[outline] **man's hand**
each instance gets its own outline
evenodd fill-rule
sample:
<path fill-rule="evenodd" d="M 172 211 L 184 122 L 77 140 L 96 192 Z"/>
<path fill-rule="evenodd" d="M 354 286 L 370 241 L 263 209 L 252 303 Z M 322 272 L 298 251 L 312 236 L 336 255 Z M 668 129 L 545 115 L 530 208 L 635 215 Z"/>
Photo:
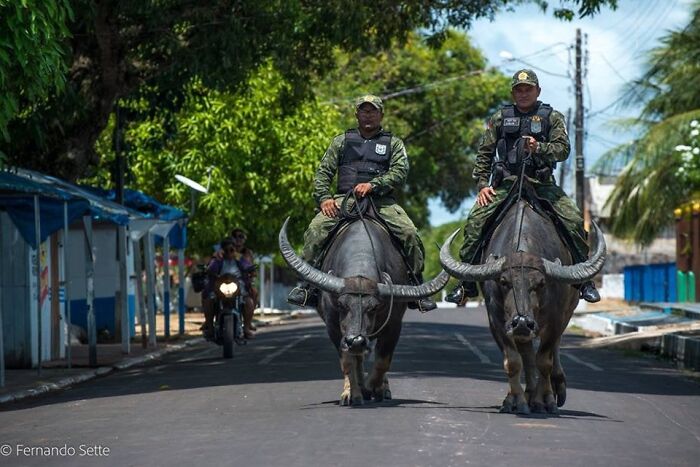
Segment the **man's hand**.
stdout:
<path fill-rule="evenodd" d="M 525 140 L 525 145 L 524 149 L 531 153 L 532 155 L 536 154 L 538 147 L 538 143 L 533 136 L 526 136 L 522 138 L 526 139 Z"/>
<path fill-rule="evenodd" d="M 320 205 L 321 212 L 326 216 L 332 218 L 337 217 L 340 211 L 339 212 L 340 205 L 339 207 L 338 203 L 333 198 L 322 201 Z"/>
<path fill-rule="evenodd" d="M 496 193 L 494 189 L 490 186 L 482 188 L 479 192 L 477 196 L 477 204 L 482 207 L 487 205 L 493 201 L 493 197 Z"/>
<path fill-rule="evenodd" d="M 355 194 L 361 198 L 365 196 L 371 192 L 372 191 L 372 187 L 371 183 L 361 183 L 357 185 L 356 185 L 354 189 Z"/>

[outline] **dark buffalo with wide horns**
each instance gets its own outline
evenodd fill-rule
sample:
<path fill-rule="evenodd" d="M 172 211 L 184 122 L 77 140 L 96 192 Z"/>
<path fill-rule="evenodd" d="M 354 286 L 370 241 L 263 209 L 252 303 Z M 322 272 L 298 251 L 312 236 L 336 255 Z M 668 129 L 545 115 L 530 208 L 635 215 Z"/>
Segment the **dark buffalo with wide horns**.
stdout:
<path fill-rule="evenodd" d="M 320 270 L 313 267 L 296 254 L 288 241 L 286 230 L 288 218 L 279 233 L 279 247 L 284 258 L 300 277 L 322 291 L 317 311 L 325 323 L 329 337 L 339 353 L 341 369 L 344 376 L 344 386 L 340 399 L 340 405 L 357 405 L 373 398 L 378 401 L 392 397 L 386 374 L 390 367 L 394 351 L 400 335 L 403 316 L 408 302 L 431 296 L 443 288 L 450 277 L 444 271 L 427 283 L 418 286 L 408 285 L 409 279 L 405 263 L 385 230 L 372 221 L 357 221 L 351 224 L 337 236 L 326 255 Z M 364 373 L 364 358 L 371 348 L 374 343 L 374 363 L 372 371 L 366 382 Z"/>
<path fill-rule="evenodd" d="M 472 265 L 457 261 L 450 255 L 449 246 L 458 231 L 451 235 L 441 249 L 440 260 L 445 270 L 460 280 L 480 282 L 486 304 L 492 335 L 504 355 L 504 365 L 509 381 L 509 391 L 501 407 L 502 412 L 528 413 L 532 411 L 556 414 L 566 400 L 566 378 L 560 362 L 559 351 L 561 337 L 579 300 L 579 291 L 574 285 L 590 280 L 600 271 L 605 261 L 606 249 L 603 234 L 593 222 L 595 242 L 591 257 L 583 263 L 573 264 L 569 251 L 557 232 L 551 219 L 538 213 L 525 201 L 519 201 L 511 206 L 485 247 L 483 257 L 488 259 L 484 264 Z M 525 372 L 526 390 L 521 389 L 520 378 L 522 368 Z M 535 352 L 535 337 L 539 338 L 539 345 Z"/>

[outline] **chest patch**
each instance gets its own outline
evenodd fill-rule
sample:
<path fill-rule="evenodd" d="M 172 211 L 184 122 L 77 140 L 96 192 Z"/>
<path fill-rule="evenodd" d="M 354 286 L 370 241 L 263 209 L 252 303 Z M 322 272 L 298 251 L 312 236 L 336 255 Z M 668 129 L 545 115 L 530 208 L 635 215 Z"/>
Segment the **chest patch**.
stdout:
<path fill-rule="evenodd" d="M 385 155 L 387 150 L 387 145 L 383 144 L 376 144 L 375 149 L 376 154 L 381 155 Z"/>
<path fill-rule="evenodd" d="M 512 127 L 519 127 L 520 125 L 520 117 L 508 117 L 503 119 L 503 126 Z"/>
<path fill-rule="evenodd" d="M 538 133 L 542 132 L 542 120 L 539 116 L 535 115 L 536 116 L 533 116 L 531 120 L 530 129 L 532 133 Z"/>

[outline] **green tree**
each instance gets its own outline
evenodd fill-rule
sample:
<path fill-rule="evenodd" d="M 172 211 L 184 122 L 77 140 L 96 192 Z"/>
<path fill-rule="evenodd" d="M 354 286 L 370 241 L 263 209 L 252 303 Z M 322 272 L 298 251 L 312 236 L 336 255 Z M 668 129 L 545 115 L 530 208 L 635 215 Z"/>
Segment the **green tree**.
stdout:
<path fill-rule="evenodd" d="M 167 203 L 184 207 L 189 206 L 190 189 L 175 180 L 174 174 L 182 174 L 206 185 L 207 167 L 213 167 L 209 194 L 200 196 L 194 218 L 189 223 L 191 247 L 205 253 L 237 224 L 251 231 L 249 244 L 257 251 L 272 251 L 276 249 L 276 235 L 283 219 L 291 215 L 290 235 L 300 239 L 314 207 L 310 192 L 316 162 L 332 136 L 331 130 L 337 116 L 329 106 L 321 106 L 313 99 L 302 101 L 294 109 L 285 109 L 285 100 L 293 86 L 269 63 L 250 76 L 244 89 L 235 93 L 222 92 L 206 88 L 201 80 L 196 79 L 186 87 L 182 108 L 174 113 L 164 110 L 143 121 L 130 125 L 124 134 L 133 177 L 131 185 Z M 110 178 L 109 168 L 114 158 L 110 131 L 104 131 L 97 150 L 103 155 L 102 171 L 86 182 L 108 187 Z M 133 113 L 149 107 L 146 101 L 125 102 L 126 109 Z"/>
<path fill-rule="evenodd" d="M 66 21 L 73 16 L 68 0 L 49 1 L 41 0 L 0 0 L 0 90 L 0 139 L 10 140 L 10 135 L 7 128 L 9 121 L 18 115 L 21 110 L 44 100 L 50 91 L 60 91 L 65 83 L 66 60 L 65 39 L 70 36 Z"/>
<path fill-rule="evenodd" d="M 700 74 L 700 2 L 696 2 L 692 18 L 684 29 L 670 32 L 662 40 L 662 45 L 652 50 L 644 76 L 630 87 L 624 97 L 627 102 L 638 104 L 641 99 L 644 106 L 639 117 L 634 123 L 640 130 L 640 137 L 630 144 L 618 147 L 601 158 L 600 165 L 609 164 L 614 165 L 616 159 L 625 158 L 629 161 L 620 174 L 608 203 L 614 215 L 612 219 L 612 232 L 618 236 L 632 239 L 642 244 L 649 244 L 673 219 L 673 209 L 700 192 L 700 174 L 696 172 L 700 168 L 696 162 L 700 158 L 694 151 L 692 144 L 698 133 L 697 122 L 691 126 L 692 121 L 700 118 L 700 87 L 692 85 Z"/>
<path fill-rule="evenodd" d="M 489 114 L 509 97 L 508 78 L 496 70 L 488 67 L 485 59 L 480 52 L 471 45 L 466 34 L 447 29 L 440 45 L 431 47 L 426 42 L 427 38 L 415 33 L 410 35 L 403 45 L 397 44 L 388 49 L 370 54 L 360 52 L 339 54 L 337 68 L 325 76 L 319 87 L 320 99 L 334 104 L 343 117 L 339 131 L 356 125 L 352 104 L 353 97 L 363 93 L 373 93 L 384 97 L 385 103 L 384 127 L 405 140 L 411 166 L 407 186 L 397 197 L 417 225 L 426 225 L 428 220 L 427 199 L 438 196 L 449 209 L 457 210 L 464 198 L 472 194 L 475 188 L 472 172 L 478 142 Z"/>
<path fill-rule="evenodd" d="M 245 84 L 249 75 L 270 59 L 287 80 L 294 83 L 284 101 L 290 104 L 309 95 L 308 79 L 333 67 L 333 49 L 338 46 L 348 51 L 385 49 L 394 39 L 404 39 L 411 30 L 425 29 L 437 43 L 450 25 L 467 27 L 473 18 L 493 15 L 502 7 L 520 4 L 523 0 L 411 0 L 400 2 L 384 0 L 206 0 L 195 2 L 188 0 L 71 0 L 75 17 L 67 23 L 70 30 L 67 83 L 64 89 L 50 94 L 47 99 L 19 109 L 20 117 L 11 123 L 12 142 L 0 146 L 13 163 L 34 168 L 72 179 L 90 172 L 99 163 L 94 144 L 107 126 L 117 99 L 138 97 L 148 103 L 153 114 L 164 108 L 175 110 L 184 104 L 186 88 L 196 76 L 209 89 L 235 90 Z M 553 12 L 559 17 L 572 18 L 576 7 L 580 15 L 594 14 L 603 4 L 615 8 L 616 0 L 569 0 Z M 546 9 L 547 1 L 531 0 Z M 52 4 L 37 0 L 20 4 Z M 51 18 L 60 23 L 61 15 Z"/>

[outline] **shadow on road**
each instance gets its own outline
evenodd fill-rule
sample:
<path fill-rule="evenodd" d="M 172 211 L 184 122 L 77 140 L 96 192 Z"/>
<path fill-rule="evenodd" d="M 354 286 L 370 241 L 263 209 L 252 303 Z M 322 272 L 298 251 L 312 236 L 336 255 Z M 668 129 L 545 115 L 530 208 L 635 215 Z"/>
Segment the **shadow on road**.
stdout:
<path fill-rule="evenodd" d="M 153 393 L 161 391 L 175 391 L 258 384 L 307 382 L 332 380 L 342 384 L 337 355 L 325 332 L 321 324 L 299 328 L 272 329 L 259 335 L 245 347 L 238 347 L 233 360 L 219 358 L 220 348 L 209 344 L 166 356 L 163 361 L 124 371 L 77 386 L 69 390 L 17 403 L 0 406 L 0 411 L 21 410 L 42 405 L 61 404 L 78 400 Z M 500 363 L 502 358 L 486 326 L 477 326 L 413 321 L 405 322 L 389 376 L 393 378 L 457 378 L 501 382 L 503 395 L 506 390 L 506 378 Z M 569 389 L 637 394 L 700 395 L 700 384 L 683 377 L 666 362 L 626 356 L 617 351 L 592 350 L 566 350 L 581 360 L 599 367 L 600 371 L 562 357 Z M 444 403 L 419 400 L 397 399 L 377 404 L 369 404 L 362 408 L 421 407 L 450 407 Z M 561 417 L 605 417 L 592 413 L 562 410 Z M 495 407 L 463 407 L 464 410 L 485 410 L 497 412 Z M 464 338 L 483 353 L 480 357 L 464 343 Z M 205 397 L 201 392 L 195 395 L 183 393 L 183 397 Z M 565 342 L 580 338 L 565 335 Z M 336 400 L 317 405 L 337 404 Z"/>

